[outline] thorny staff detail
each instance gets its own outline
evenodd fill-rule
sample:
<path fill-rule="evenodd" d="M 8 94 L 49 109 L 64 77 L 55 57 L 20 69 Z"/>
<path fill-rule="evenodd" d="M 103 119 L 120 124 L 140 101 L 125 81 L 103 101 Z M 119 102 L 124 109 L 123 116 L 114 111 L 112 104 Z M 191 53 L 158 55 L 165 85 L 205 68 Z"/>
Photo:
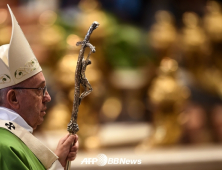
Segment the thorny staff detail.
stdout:
<path fill-rule="evenodd" d="M 81 47 L 78 58 L 75 75 L 75 88 L 73 106 L 71 119 L 68 125 L 67 130 L 68 130 L 70 134 L 76 134 L 78 131 L 79 130 L 77 122 L 78 110 L 80 104 L 83 98 L 90 94 L 92 90 L 92 88 L 85 75 L 86 68 L 91 62 L 89 58 L 91 52 L 95 53 L 95 47 L 91 44 L 89 42 L 90 37 L 92 33 L 99 25 L 99 23 L 95 21 L 94 21 L 90 27 L 83 41 L 79 42 L 77 42 L 77 46 L 81 45 Z M 84 54 L 86 46 L 90 48 L 90 51 L 86 59 L 84 59 Z M 83 86 L 85 91 L 80 95 L 80 84 Z M 70 168 L 70 163 L 68 160 L 66 167 L 67 170 Z"/>

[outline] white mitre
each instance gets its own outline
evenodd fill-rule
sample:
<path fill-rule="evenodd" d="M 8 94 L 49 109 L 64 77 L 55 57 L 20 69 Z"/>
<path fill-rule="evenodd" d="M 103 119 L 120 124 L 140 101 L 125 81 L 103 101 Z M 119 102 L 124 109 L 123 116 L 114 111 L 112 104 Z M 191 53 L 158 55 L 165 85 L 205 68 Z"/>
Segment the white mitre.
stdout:
<path fill-rule="evenodd" d="M 9 11 L 11 15 L 12 21 L 12 33 L 11 37 L 10 44 L 8 44 L 0 46 L 0 89 L 14 85 L 19 83 L 33 76 L 38 73 L 42 70 L 32 50 L 21 29 L 16 19 L 9 6 L 8 4 Z"/>

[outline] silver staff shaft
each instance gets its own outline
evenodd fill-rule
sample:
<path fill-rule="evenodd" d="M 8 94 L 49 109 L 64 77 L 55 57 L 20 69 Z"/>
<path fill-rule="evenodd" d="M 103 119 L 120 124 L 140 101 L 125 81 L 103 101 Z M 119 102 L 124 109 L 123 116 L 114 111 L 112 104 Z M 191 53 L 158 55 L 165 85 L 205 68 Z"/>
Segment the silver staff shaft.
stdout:
<path fill-rule="evenodd" d="M 91 62 L 89 59 L 91 52 L 95 53 L 95 47 L 91 44 L 89 42 L 90 37 L 92 33 L 99 25 L 99 23 L 95 21 L 94 21 L 90 27 L 83 41 L 79 42 L 77 42 L 77 46 L 81 45 L 81 47 L 78 58 L 75 74 L 75 88 L 73 106 L 71 119 L 68 125 L 67 129 L 70 134 L 75 134 L 78 132 L 79 128 L 77 123 L 78 111 L 79 106 L 83 98 L 90 94 L 92 90 L 92 88 L 90 84 L 85 76 L 85 73 L 87 65 L 91 64 Z M 89 47 L 91 51 L 86 59 L 84 59 L 84 54 L 86 46 L 87 47 Z M 65 170 L 70 170 L 71 164 L 70 160 L 69 162 L 68 160 L 66 164 Z M 82 85 L 84 87 L 85 91 L 80 95 L 80 85 Z M 73 146 L 72 144 L 71 148 Z"/>

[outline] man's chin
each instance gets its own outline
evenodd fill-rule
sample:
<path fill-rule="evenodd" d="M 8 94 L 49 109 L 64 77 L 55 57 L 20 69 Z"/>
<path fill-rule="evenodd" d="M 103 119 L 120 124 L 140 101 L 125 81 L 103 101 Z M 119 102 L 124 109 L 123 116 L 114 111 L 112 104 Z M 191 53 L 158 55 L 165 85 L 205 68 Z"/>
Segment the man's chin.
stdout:
<path fill-rule="evenodd" d="M 41 118 L 40 121 L 39 121 L 37 126 L 41 125 L 43 123 L 44 119 L 45 118 Z"/>
<path fill-rule="evenodd" d="M 33 130 L 36 130 L 38 126 L 42 124 L 44 120 L 44 118 L 42 118 L 38 123 L 38 124 L 33 127 Z"/>

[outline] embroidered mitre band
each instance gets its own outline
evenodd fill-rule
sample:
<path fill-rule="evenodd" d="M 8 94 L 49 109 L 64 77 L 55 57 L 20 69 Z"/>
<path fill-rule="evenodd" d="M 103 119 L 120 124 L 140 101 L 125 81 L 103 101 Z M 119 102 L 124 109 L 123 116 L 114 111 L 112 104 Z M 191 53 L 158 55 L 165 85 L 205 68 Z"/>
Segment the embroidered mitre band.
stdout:
<path fill-rule="evenodd" d="M 8 44 L 0 46 L 0 89 L 14 85 L 19 83 L 33 76 L 38 73 L 42 70 L 33 52 L 16 19 L 9 6 L 8 6 L 12 21 L 12 33 L 11 37 L 10 44 Z"/>

